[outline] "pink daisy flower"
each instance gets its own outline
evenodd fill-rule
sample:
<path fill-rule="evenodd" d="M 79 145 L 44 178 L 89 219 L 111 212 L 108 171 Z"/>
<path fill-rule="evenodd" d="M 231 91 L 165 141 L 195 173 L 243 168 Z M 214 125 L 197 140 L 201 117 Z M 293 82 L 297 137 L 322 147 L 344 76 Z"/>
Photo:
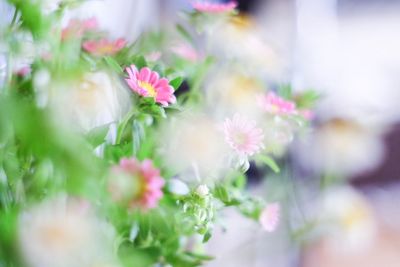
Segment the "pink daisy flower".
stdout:
<path fill-rule="evenodd" d="M 250 156 L 256 153 L 264 147 L 262 142 L 264 137 L 263 133 L 261 129 L 256 127 L 256 122 L 247 120 L 243 117 L 237 114 L 235 114 L 232 120 L 230 119 L 226 119 L 223 126 L 225 137 L 226 142 L 238 153 L 245 156 Z"/>
<path fill-rule="evenodd" d="M 72 19 L 74 20 L 69 21 L 68 25 L 62 31 L 61 36 L 62 40 L 65 40 L 69 38 L 77 38 L 82 37 L 84 33 L 88 31 L 97 29 L 98 27 L 97 19 L 93 17 L 82 21 L 77 19 Z"/>
<path fill-rule="evenodd" d="M 265 207 L 262 211 L 259 218 L 259 221 L 262 226 L 266 231 L 271 232 L 275 231 L 278 225 L 280 217 L 280 207 L 279 203 L 273 203 L 265 206 Z"/>
<path fill-rule="evenodd" d="M 168 107 L 169 103 L 175 103 L 176 99 L 174 95 L 174 91 L 173 87 L 169 84 L 169 80 L 165 78 L 160 78 L 158 73 L 149 69 L 148 66 L 138 70 L 135 65 L 130 65 L 132 66 L 126 68 L 129 77 L 125 79 L 131 89 L 135 92 L 142 96 L 146 97 L 150 97 L 154 98 L 156 102 Z"/>
<path fill-rule="evenodd" d="M 277 95 L 273 92 L 269 92 L 266 96 L 263 96 L 259 97 L 258 102 L 259 106 L 266 111 L 273 114 L 281 115 L 285 115 L 292 114 L 296 113 L 296 105 L 294 102 L 286 100 Z"/>
<path fill-rule="evenodd" d="M 82 47 L 88 52 L 94 55 L 98 56 L 113 55 L 115 54 L 123 48 L 125 47 L 126 43 L 125 39 L 121 38 L 118 39 L 114 41 L 110 41 L 106 39 L 96 40 L 90 40 L 83 42 Z"/>
<path fill-rule="evenodd" d="M 126 196 L 131 196 L 128 200 L 130 208 L 133 208 L 138 206 L 145 209 L 155 208 L 163 195 L 162 188 L 164 185 L 164 180 L 160 175 L 160 170 L 154 167 L 152 161 L 147 159 L 142 162 L 140 162 L 134 158 L 125 158 L 120 161 L 119 165 L 114 167 L 112 170 L 115 177 L 110 181 L 109 188 L 112 198 L 116 201 L 124 200 Z M 131 184 L 130 181 L 125 181 L 117 180 L 121 178 L 126 179 L 132 179 L 134 180 Z M 131 195 L 126 193 L 127 190 L 132 191 Z M 126 188 L 126 186 L 132 186 L 132 188 Z"/>
<path fill-rule="evenodd" d="M 225 3 L 220 3 L 212 1 L 202 0 L 193 0 L 195 1 L 191 1 L 191 4 L 194 9 L 201 12 L 210 13 L 222 13 L 234 10 L 237 6 L 237 2 L 236 1 L 232 1 Z"/>

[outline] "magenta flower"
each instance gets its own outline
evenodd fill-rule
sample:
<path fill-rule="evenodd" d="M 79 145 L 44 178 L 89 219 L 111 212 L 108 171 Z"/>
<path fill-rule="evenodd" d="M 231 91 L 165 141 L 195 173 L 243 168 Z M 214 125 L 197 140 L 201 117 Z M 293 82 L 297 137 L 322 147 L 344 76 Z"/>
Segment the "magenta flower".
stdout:
<path fill-rule="evenodd" d="M 113 199 L 118 202 L 128 201 L 128 203 L 131 208 L 138 207 L 145 209 L 155 208 L 163 195 L 162 188 L 164 185 L 164 180 L 160 175 L 160 171 L 154 167 L 152 161 L 147 159 L 142 162 L 137 161 L 135 158 L 125 158 L 120 161 L 119 165 L 114 167 L 112 170 L 113 176 L 109 184 L 109 190 Z"/>
<path fill-rule="evenodd" d="M 176 99 L 174 95 L 174 91 L 173 87 L 169 84 L 169 80 L 165 78 L 160 78 L 158 73 L 149 69 L 148 66 L 138 70 L 135 65 L 130 65 L 132 66 L 126 68 L 129 77 L 125 79 L 131 89 L 135 92 L 142 96 L 146 97 L 150 97 L 154 98 L 156 102 L 168 107 L 169 103 L 175 103 Z"/>
<path fill-rule="evenodd" d="M 121 38 L 118 39 L 114 41 L 110 41 L 106 39 L 96 40 L 90 40 L 83 42 L 82 47 L 88 52 L 96 56 L 114 55 L 115 54 L 125 47 L 126 43 L 125 39 Z"/>
<path fill-rule="evenodd" d="M 280 207 L 279 203 L 273 203 L 265 206 L 265 207 L 262 211 L 259 218 L 259 221 L 262 226 L 266 231 L 271 232 L 275 231 L 278 225 L 280 217 Z"/>
<path fill-rule="evenodd" d="M 209 13 L 222 13 L 234 10 L 237 6 L 237 2 L 236 1 L 232 1 L 225 3 L 219 3 L 211 1 L 203 0 L 194 0 L 190 2 L 192 6 L 195 10 L 202 12 Z"/>
<path fill-rule="evenodd" d="M 260 96 L 258 100 L 258 103 L 261 108 L 267 112 L 270 113 L 278 115 L 287 115 L 296 113 L 296 105 L 294 102 L 286 100 L 277 95 L 273 92 L 269 92 L 266 96 Z"/>
<path fill-rule="evenodd" d="M 262 142 L 264 137 L 263 133 L 261 129 L 256 127 L 256 122 L 247 120 L 243 117 L 237 114 L 235 114 L 232 120 L 230 119 L 226 119 L 223 126 L 225 137 L 226 142 L 238 153 L 245 156 L 250 156 L 256 153 L 264 147 Z"/>

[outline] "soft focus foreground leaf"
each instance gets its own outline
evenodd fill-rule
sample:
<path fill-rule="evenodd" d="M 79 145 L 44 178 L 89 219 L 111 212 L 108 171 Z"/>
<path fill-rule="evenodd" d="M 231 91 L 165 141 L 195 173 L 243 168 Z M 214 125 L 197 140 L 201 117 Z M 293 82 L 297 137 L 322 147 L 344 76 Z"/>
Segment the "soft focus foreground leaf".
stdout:
<path fill-rule="evenodd" d="M 273 158 L 270 157 L 265 155 L 258 155 L 256 159 L 262 162 L 271 168 L 275 173 L 279 173 L 280 171 L 280 169 L 278 165 Z"/>

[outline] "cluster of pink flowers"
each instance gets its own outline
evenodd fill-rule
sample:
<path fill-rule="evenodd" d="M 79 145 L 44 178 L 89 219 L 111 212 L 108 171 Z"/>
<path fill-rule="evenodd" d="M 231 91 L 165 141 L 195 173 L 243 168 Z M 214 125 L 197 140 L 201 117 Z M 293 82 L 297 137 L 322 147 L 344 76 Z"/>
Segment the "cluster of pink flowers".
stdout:
<path fill-rule="evenodd" d="M 131 179 L 135 179 L 135 183 L 134 183 L 139 190 L 135 190 L 135 188 L 131 188 L 132 192 L 137 191 L 135 194 L 132 194 L 132 198 L 129 202 L 130 208 L 139 207 L 146 209 L 155 208 L 163 195 L 162 188 L 164 185 L 165 181 L 160 175 L 160 170 L 154 167 L 152 161 L 147 159 L 142 162 L 140 162 L 134 158 L 125 158 L 120 161 L 119 165 L 114 167 L 112 171 L 114 176 L 121 175 L 125 175 Z M 113 182 L 111 179 L 109 190 L 114 200 L 118 200 L 121 199 L 122 190 L 126 190 L 126 188 L 121 188 L 118 186 L 114 186 Z"/>
<path fill-rule="evenodd" d="M 98 28 L 98 24 L 96 18 L 88 18 L 90 19 L 82 20 L 74 19 L 69 22 L 67 26 L 62 31 L 61 36 L 62 40 L 66 40 L 70 38 L 78 38 L 83 36 L 87 31 L 94 30 Z"/>
<path fill-rule="evenodd" d="M 251 156 L 256 153 L 260 151 L 263 147 L 263 140 L 264 136 L 262 130 L 256 127 L 256 121 L 250 121 L 238 114 L 235 114 L 233 119 L 226 119 L 223 126 L 225 137 L 226 142 L 239 154 L 245 156 Z"/>
<path fill-rule="evenodd" d="M 196 10 L 201 12 L 210 13 L 222 13 L 234 10 L 237 6 L 237 2 L 236 1 L 232 1 L 225 3 L 219 3 L 211 1 L 199 0 L 193 0 L 195 1 L 191 1 L 192 7 Z"/>
<path fill-rule="evenodd" d="M 126 72 L 128 73 L 128 78 L 125 79 L 131 89 L 135 92 L 141 96 L 154 98 L 156 102 L 161 104 L 163 106 L 167 106 L 171 103 L 176 103 L 176 98 L 174 95 L 174 91 L 173 87 L 169 84 L 169 80 L 165 78 L 160 78 L 158 73 L 152 70 L 147 67 L 138 70 L 135 65 L 130 65 L 132 66 L 126 68 Z"/>
<path fill-rule="evenodd" d="M 295 114 L 296 112 L 296 105 L 293 101 L 286 100 L 277 95 L 273 92 L 269 92 L 268 94 L 264 96 L 260 96 L 258 99 L 258 103 L 261 108 L 267 112 L 270 113 L 278 115 L 286 115 Z"/>
<path fill-rule="evenodd" d="M 125 39 L 121 38 L 118 39 L 114 41 L 111 41 L 106 39 L 94 40 L 90 40 L 83 42 L 82 46 L 84 50 L 96 56 L 100 56 L 113 55 L 120 51 L 121 49 L 125 47 L 126 43 Z"/>

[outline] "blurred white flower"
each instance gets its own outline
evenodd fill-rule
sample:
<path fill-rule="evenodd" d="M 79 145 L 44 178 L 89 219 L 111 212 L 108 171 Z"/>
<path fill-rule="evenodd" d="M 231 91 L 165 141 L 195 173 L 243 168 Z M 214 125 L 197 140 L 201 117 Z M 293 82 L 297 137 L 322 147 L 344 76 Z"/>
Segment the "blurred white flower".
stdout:
<path fill-rule="evenodd" d="M 280 77 L 282 70 L 282 64 L 275 50 L 266 42 L 257 26 L 249 17 L 241 16 L 236 16 L 228 20 L 223 20 L 214 27 L 210 28 L 209 35 L 210 47 L 213 53 L 217 55 L 220 58 L 238 60 L 245 70 L 252 74 L 265 75 L 267 72 L 270 77 Z"/>
<path fill-rule="evenodd" d="M 366 248 L 373 243 L 377 230 L 377 226 L 372 209 L 360 193 L 349 187 L 340 187 L 336 188 L 332 188 L 323 195 L 322 200 L 321 221 L 327 224 L 326 228 L 329 241 L 333 248 L 340 250 L 358 251 Z"/>
<path fill-rule="evenodd" d="M 202 179 L 213 178 L 219 174 L 226 166 L 226 157 L 229 156 L 228 148 L 224 141 L 223 133 L 218 128 L 217 124 L 212 120 L 206 116 L 197 114 L 193 114 L 184 117 L 180 117 L 175 120 L 171 120 L 169 124 L 165 126 L 163 137 L 160 144 L 161 151 L 164 155 L 166 162 L 171 168 L 182 172 L 182 178 L 192 180 L 195 178 L 198 180 Z"/>
<path fill-rule="evenodd" d="M 91 210 L 87 202 L 75 199 L 69 199 L 64 195 L 55 198 L 47 200 L 21 213 L 19 218 L 18 227 L 19 245 L 21 253 L 26 263 L 31 267 L 77 267 L 100 266 L 103 264 L 117 266 L 117 261 L 113 253 L 113 248 L 114 230 L 110 225 L 96 217 Z"/>
<path fill-rule="evenodd" d="M 52 106 L 54 109 L 59 122 L 61 117 L 66 121 L 68 125 L 75 127 L 83 131 L 88 131 L 96 127 L 115 122 L 122 118 L 124 114 L 128 111 L 131 104 L 130 101 L 129 93 L 115 75 L 109 73 L 104 71 L 89 73 L 84 74 L 81 79 L 70 82 L 61 81 L 51 84 L 52 95 Z"/>
<path fill-rule="evenodd" d="M 342 175 L 347 177 L 375 168 L 381 162 L 384 153 L 384 149 L 380 133 L 382 127 L 367 127 L 356 122 L 342 119 L 332 119 L 321 126 L 307 138 L 306 142 L 301 146 L 299 159 L 302 161 L 303 165 L 310 167 L 317 171 L 338 175 Z"/>
<path fill-rule="evenodd" d="M 201 185 L 199 185 L 196 189 L 196 194 L 200 196 L 200 197 L 204 197 L 208 195 L 210 191 L 207 185 L 203 184 Z"/>
<path fill-rule="evenodd" d="M 264 89 L 261 83 L 257 81 L 257 79 L 250 77 L 234 69 L 218 69 L 213 77 L 209 77 L 206 87 L 207 100 L 210 106 L 210 110 L 218 116 L 221 117 L 231 116 L 237 112 L 250 117 L 256 118 L 261 116 L 262 111 L 256 104 L 258 95 L 263 93 Z M 214 104 L 218 102 L 218 106 Z"/>

